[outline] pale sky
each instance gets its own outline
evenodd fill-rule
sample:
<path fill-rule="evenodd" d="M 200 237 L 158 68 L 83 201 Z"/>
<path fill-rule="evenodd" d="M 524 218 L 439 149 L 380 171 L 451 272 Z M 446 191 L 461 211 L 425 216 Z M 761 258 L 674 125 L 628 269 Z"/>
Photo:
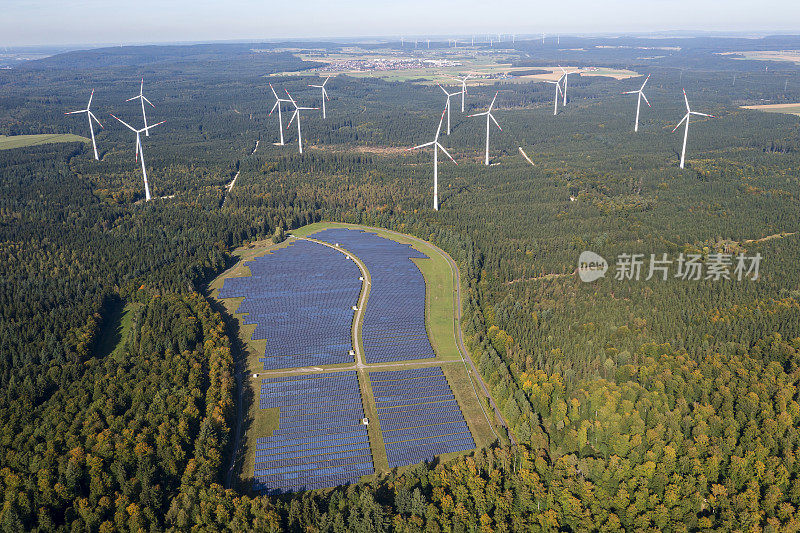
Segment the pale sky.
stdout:
<path fill-rule="evenodd" d="M 259 40 L 363 36 L 434 35 L 466 35 L 474 33 L 597 33 L 665 31 L 671 30 L 800 33 L 800 0 L 547 0 L 398 0 L 394 1 L 374 0 L 125 0 L 3 0 L 0 4 L 0 46 L 199 41 L 238 39 Z"/>

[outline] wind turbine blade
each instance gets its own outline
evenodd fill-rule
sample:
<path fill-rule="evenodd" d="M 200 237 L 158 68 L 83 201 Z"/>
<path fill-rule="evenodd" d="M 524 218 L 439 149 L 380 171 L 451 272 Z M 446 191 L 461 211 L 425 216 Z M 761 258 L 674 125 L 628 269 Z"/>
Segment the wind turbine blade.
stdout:
<path fill-rule="evenodd" d="M 148 126 L 141 131 L 145 131 L 156 127 L 165 123 L 167 121 L 161 121 L 161 122 L 151 125 Z"/>
<path fill-rule="evenodd" d="M 329 96 L 324 86 L 323 84 L 322 91 L 323 95 L 329 102 L 330 100 Z"/>
<path fill-rule="evenodd" d="M 633 91 L 629 91 L 621 93 L 624 95 L 635 94 L 636 94 L 640 92 L 639 90 L 635 90 Z"/>
<path fill-rule="evenodd" d="M 297 115 L 298 115 L 299 111 L 300 110 L 296 109 L 295 110 L 288 124 L 287 125 L 287 129 L 289 128 Z"/>
<path fill-rule="evenodd" d="M 691 111 L 688 100 L 688 97 L 685 90 L 684 88 L 683 93 L 687 110 L 687 112 L 691 113 Z"/>
<path fill-rule="evenodd" d="M 155 108 L 154 104 L 151 103 L 146 97 L 142 96 L 143 100 L 147 102 L 151 107 Z"/>
<path fill-rule="evenodd" d="M 275 110 L 280 104 L 281 100 L 280 99 L 276 101 L 273 107 L 269 113 L 268 116 L 271 116 L 272 114 Z"/>
<path fill-rule="evenodd" d="M 272 91 L 274 96 L 275 96 L 276 100 L 280 100 L 280 99 L 277 94 L 274 88 L 270 82 L 269 85 L 269 86 Z"/>
<path fill-rule="evenodd" d="M 644 91 L 643 90 L 648 82 L 651 75 L 649 73 L 648 75 L 641 87 L 640 91 Z"/>
<path fill-rule="evenodd" d="M 530 159 L 521 146 L 519 147 L 518 147 L 520 152 L 527 161 L 533 166 L 535 166 L 532 160 Z"/>
<path fill-rule="evenodd" d="M 438 126 L 436 134 L 435 139 L 438 140 L 442 126 L 445 115 L 447 111 L 446 107 L 442 114 L 439 125 Z"/>
<path fill-rule="evenodd" d="M 672 131 L 673 133 L 687 120 L 689 119 L 690 113 L 687 113 L 684 117 L 676 126 Z"/>
<path fill-rule="evenodd" d="M 641 93 L 640 93 L 642 97 L 645 101 L 649 107 L 652 107 L 646 96 L 642 91 Z"/>
<path fill-rule="evenodd" d="M 295 102 L 294 100 L 288 92 L 289 91 L 285 89 L 285 91 L 287 95 L 288 96 L 290 101 L 297 107 Z"/>
<path fill-rule="evenodd" d="M 496 120 L 492 114 L 490 114 L 488 115 L 498 128 L 499 129 L 502 131 L 502 128 Z"/>
<path fill-rule="evenodd" d="M 329 76 L 328 75 L 322 85 L 324 88 L 325 86 L 331 77 Z"/>
<path fill-rule="evenodd" d="M 87 110 L 90 109 L 91 104 L 93 99 L 93 96 L 95 91 L 93 88 L 90 97 L 89 102 L 87 106 Z"/>
<path fill-rule="evenodd" d="M 449 97 L 451 95 L 439 84 L 437 84 L 442 91 Z"/>
<path fill-rule="evenodd" d="M 96 121 L 96 122 L 100 127 L 104 129 L 104 127 L 97 117 L 90 111 L 88 111 L 89 116 Z"/>
<path fill-rule="evenodd" d="M 124 121 L 112 114 L 110 114 L 111 116 L 130 129 L 130 130 L 138 133 L 138 130 L 137 130 L 128 124 Z"/>
<path fill-rule="evenodd" d="M 432 141 L 430 142 L 410 148 L 406 149 L 409 151 L 418 149 L 430 146 L 437 143 L 434 142 L 436 141 Z"/>
<path fill-rule="evenodd" d="M 717 118 L 713 115 L 696 112 L 691 112 L 691 114 L 699 116 L 707 117 L 712 118 Z"/>
<path fill-rule="evenodd" d="M 127 99 L 126 102 L 129 102 L 140 98 L 142 96 L 138 95 L 137 96 Z"/>
<path fill-rule="evenodd" d="M 484 116 L 489 114 L 488 110 L 487 112 L 478 113 L 474 114 L 468 115 L 468 118 L 480 116 Z"/>
<path fill-rule="evenodd" d="M 136 146 L 135 155 L 136 162 L 137 161 L 138 163 L 139 148 L 140 142 L 140 138 L 137 132 Z"/>
<path fill-rule="evenodd" d="M 436 142 L 436 146 L 442 150 L 451 160 L 452 161 L 457 165 L 457 163 L 455 160 L 449 153 L 440 143 Z"/>
<path fill-rule="evenodd" d="M 495 103 L 497 97 L 499 93 L 499 91 L 497 91 L 489 107 L 489 111 L 490 113 Z"/>
<path fill-rule="evenodd" d="M 63 113 L 66 115 L 76 114 L 83 113 L 87 112 L 87 110 L 81 110 L 77 111 Z"/>

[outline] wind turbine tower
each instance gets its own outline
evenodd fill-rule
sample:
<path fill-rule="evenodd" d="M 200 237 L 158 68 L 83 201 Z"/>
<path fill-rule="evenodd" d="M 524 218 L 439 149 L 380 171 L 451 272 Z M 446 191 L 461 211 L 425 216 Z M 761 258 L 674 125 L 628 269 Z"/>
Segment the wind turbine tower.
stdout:
<path fill-rule="evenodd" d="M 277 145 L 282 146 L 285 144 L 284 139 L 282 122 L 281 103 L 290 103 L 292 100 L 280 98 L 271 83 L 269 85 L 275 97 L 276 101 L 272 109 L 269 114 L 270 117 L 277 108 L 279 120 L 279 124 L 280 142 L 274 144 Z"/>
<path fill-rule="evenodd" d="M 461 91 L 461 112 L 463 113 L 465 109 L 465 96 L 467 93 L 467 88 L 466 81 L 472 77 L 471 73 L 462 78 L 454 77 L 453 79 L 461 83 L 462 88 Z"/>
<path fill-rule="evenodd" d="M 90 108 L 92 102 L 94 91 L 93 89 L 86 109 L 82 110 L 65 113 L 65 115 L 78 114 L 86 113 L 88 119 L 90 130 L 95 159 L 99 161 L 98 152 L 96 146 L 94 130 L 92 121 L 95 120 L 102 129 L 103 127 L 101 123 L 91 111 Z"/>
<path fill-rule="evenodd" d="M 138 130 L 128 124 L 112 114 L 111 116 L 127 127 L 127 128 L 136 133 L 136 158 L 141 160 L 142 173 L 143 175 L 145 190 L 145 201 L 151 201 L 151 196 L 144 157 L 143 150 L 143 146 L 141 142 L 141 133 L 144 132 L 147 134 L 148 130 L 156 127 L 164 123 L 165 121 L 160 122 L 156 124 L 139 129 Z"/>
<path fill-rule="evenodd" d="M 641 104 L 642 98 L 646 102 L 649 107 L 652 107 L 649 102 L 644 93 L 644 88 L 649 80 L 650 76 L 649 74 L 639 90 L 625 92 L 626 95 L 631 94 L 638 94 L 637 103 L 637 108 L 635 126 L 635 132 L 638 132 L 639 128 L 639 123 Z"/>
<path fill-rule="evenodd" d="M 447 97 L 445 110 L 447 114 L 447 130 L 446 134 L 450 136 L 451 130 L 451 98 L 460 94 L 462 94 L 461 91 L 450 93 L 439 84 L 440 89 L 444 92 Z"/>
<path fill-rule="evenodd" d="M 438 211 L 438 152 L 440 148 L 456 165 L 456 162 L 443 146 L 439 143 L 439 139 L 446 110 L 443 113 L 438 126 L 434 140 L 430 142 L 411 148 L 407 150 L 414 150 L 430 146 L 433 146 L 434 150 L 434 187 L 433 206 L 434 210 Z"/>
<path fill-rule="evenodd" d="M 325 78 L 325 81 L 320 85 L 315 85 L 309 84 L 309 87 L 312 87 L 321 89 L 322 95 L 322 101 L 323 119 L 326 119 L 326 99 L 330 101 L 327 91 L 325 87 L 331 76 Z"/>
<path fill-rule="evenodd" d="M 486 166 L 489 166 L 489 144 L 490 124 L 490 120 L 494 122 L 497 127 L 502 131 L 502 129 L 496 120 L 492 113 L 492 110 L 496 100 L 498 93 L 496 93 L 487 111 L 488 112 L 479 113 L 471 115 L 468 117 L 486 116 L 486 140 L 485 163 Z"/>
<path fill-rule="evenodd" d="M 684 91 L 684 97 L 686 105 L 687 113 L 674 129 L 673 132 L 676 131 L 685 121 L 685 130 L 682 153 L 681 155 L 680 168 L 685 169 L 685 157 L 687 145 L 690 120 L 691 115 L 713 118 L 716 118 L 712 115 L 695 112 L 691 110 L 685 90 Z"/>
<path fill-rule="evenodd" d="M 567 106 L 567 96 L 568 76 L 569 74 L 577 72 L 578 71 L 573 71 L 569 72 L 559 65 L 559 68 L 562 70 L 563 74 L 564 85 L 563 90 L 563 106 Z"/>
<path fill-rule="evenodd" d="M 302 138 L 301 134 L 300 117 L 300 111 L 305 110 L 314 110 L 319 109 L 314 107 L 304 107 L 298 106 L 296 102 L 286 90 L 285 91 L 291 102 L 294 106 L 295 110 L 287 126 L 287 130 L 290 127 L 292 122 L 297 118 L 298 139 L 299 153 L 303 154 Z"/>
<path fill-rule="evenodd" d="M 554 112 L 554 116 L 557 115 L 558 111 L 559 94 L 563 92 L 561 89 L 560 83 L 564 76 L 557 81 L 553 81 L 547 80 L 546 83 L 555 85 L 555 93 Z"/>

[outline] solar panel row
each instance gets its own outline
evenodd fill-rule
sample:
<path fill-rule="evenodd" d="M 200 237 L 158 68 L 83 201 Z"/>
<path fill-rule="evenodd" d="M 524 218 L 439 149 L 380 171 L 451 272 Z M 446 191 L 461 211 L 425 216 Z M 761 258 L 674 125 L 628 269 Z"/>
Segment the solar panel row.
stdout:
<path fill-rule="evenodd" d="M 310 236 L 332 244 L 337 244 L 356 255 L 366 266 L 370 274 L 372 284 L 365 312 L 362 335 L 366 362 L 370 363 L 429 358 L 436 356 L 428 338 L 425 323 L 425 281 L 418 267 L 412 262 L 411 258 L 428 259 L 425 255 L 404 244 L 363 231 L 338 228 L 324 230 Z"/>
<path fill-rule="evenodd" d="M 475 447 L 473 438 L 450 387 L 440 367 L 430 367 L 410 370 L 373 372 L 369 374 L 388 460 L 390 467 L 404 466 L 431 459 L 437 455 L 452 452 L 469 450 Z"/>
<path fill-rule="evenodd" d="M 262 408 L 279 408 L 279 427 L 271 436 L 257 438 L 254 471 L 255 490 L 275 493 L 305 490 L 355 482 L 362 476 L 374 472 L 367 428 L 361 422 L 364 416 L 363 406 L 356 372 L 347 371 L 303 376 L 289 376 L 262 380 L 260 403 Z"/>
<path fill-rule="evenodd" d="M 360 271 L 353 262 L 340 253 L 325 246 L 307 241 L 297 241 L 287 247 L 247 262 L 251 277 L 227 278 L 219 294 L 220 298 L 244 297 L 236 312 L 245 314 L 244 323 L 256 325 L 251 339 L 265 341 L 265 354 L 260 360 L 266 369 L 292 368 L 353 362 L 351 331 L 353 316 L 352 306 L 356 304 L 361 290 Z"/>

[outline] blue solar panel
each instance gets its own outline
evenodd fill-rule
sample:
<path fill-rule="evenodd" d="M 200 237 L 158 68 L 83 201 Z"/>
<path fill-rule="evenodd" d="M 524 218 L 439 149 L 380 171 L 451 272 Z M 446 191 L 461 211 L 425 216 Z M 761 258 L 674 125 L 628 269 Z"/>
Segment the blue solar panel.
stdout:
<path fill-rule="evenodd" d="M 404 466 L 421 462 L 445 453 L 470 450 L 475 447 L 472 435 L 449 385 L 440 367 L 429 367 L 409 370 L 370 372 L 369 377 L 371 382 L 384 442 L 390 467 Z"/>
<path fill-rule="evenodd" d="M 355 359 L 348 353 L 353 349 L 351 331 L 353 316 L 352 306 L 357 304 L 362 285 L 359 268 L 341 253 L 328 247 L 308 241 L 298 241 L 290 245 L 245 263 L 251 272 L 251 277 L 227 278 L 219 292 L 219 298 L 245 297 L 235 312 L 245 314 L 243 323 L 256 325 L 251 339 L 264 340 L 266 345 L 264 356 L 259 359 L 267 370 L 347 363 L 352 363 Z"/>
<path fill-rule="evenodd" d="M 370 274 L 372 284 L 364 315 L 363 331 L 362 335 L 366 362 L 372 363 L 436 357 L 428 338 L 425 323 L 425 305 L 426 289 L 423 275 L 411 259 L 428 259 L 428 257 L 407 245 L 366 232 L 340 228 L 326 230 L 313 234 L 313 238 L 333 244 L 338 244 L 358 257 L 365 265 Z"/>
<path fill-rule="evenodd" d="M 364 416 L 363 406 L 356 372 L 346 371 L 263 379 L 259 400 L 262 406 L 279 409 L 279 427 L 270 437 L 257 437 L 254 470 L 254 490 L 275 493 L 314 489 L 356 482 L 362 476 L 374 472 L 367 428 L 361 423 Z"/>

